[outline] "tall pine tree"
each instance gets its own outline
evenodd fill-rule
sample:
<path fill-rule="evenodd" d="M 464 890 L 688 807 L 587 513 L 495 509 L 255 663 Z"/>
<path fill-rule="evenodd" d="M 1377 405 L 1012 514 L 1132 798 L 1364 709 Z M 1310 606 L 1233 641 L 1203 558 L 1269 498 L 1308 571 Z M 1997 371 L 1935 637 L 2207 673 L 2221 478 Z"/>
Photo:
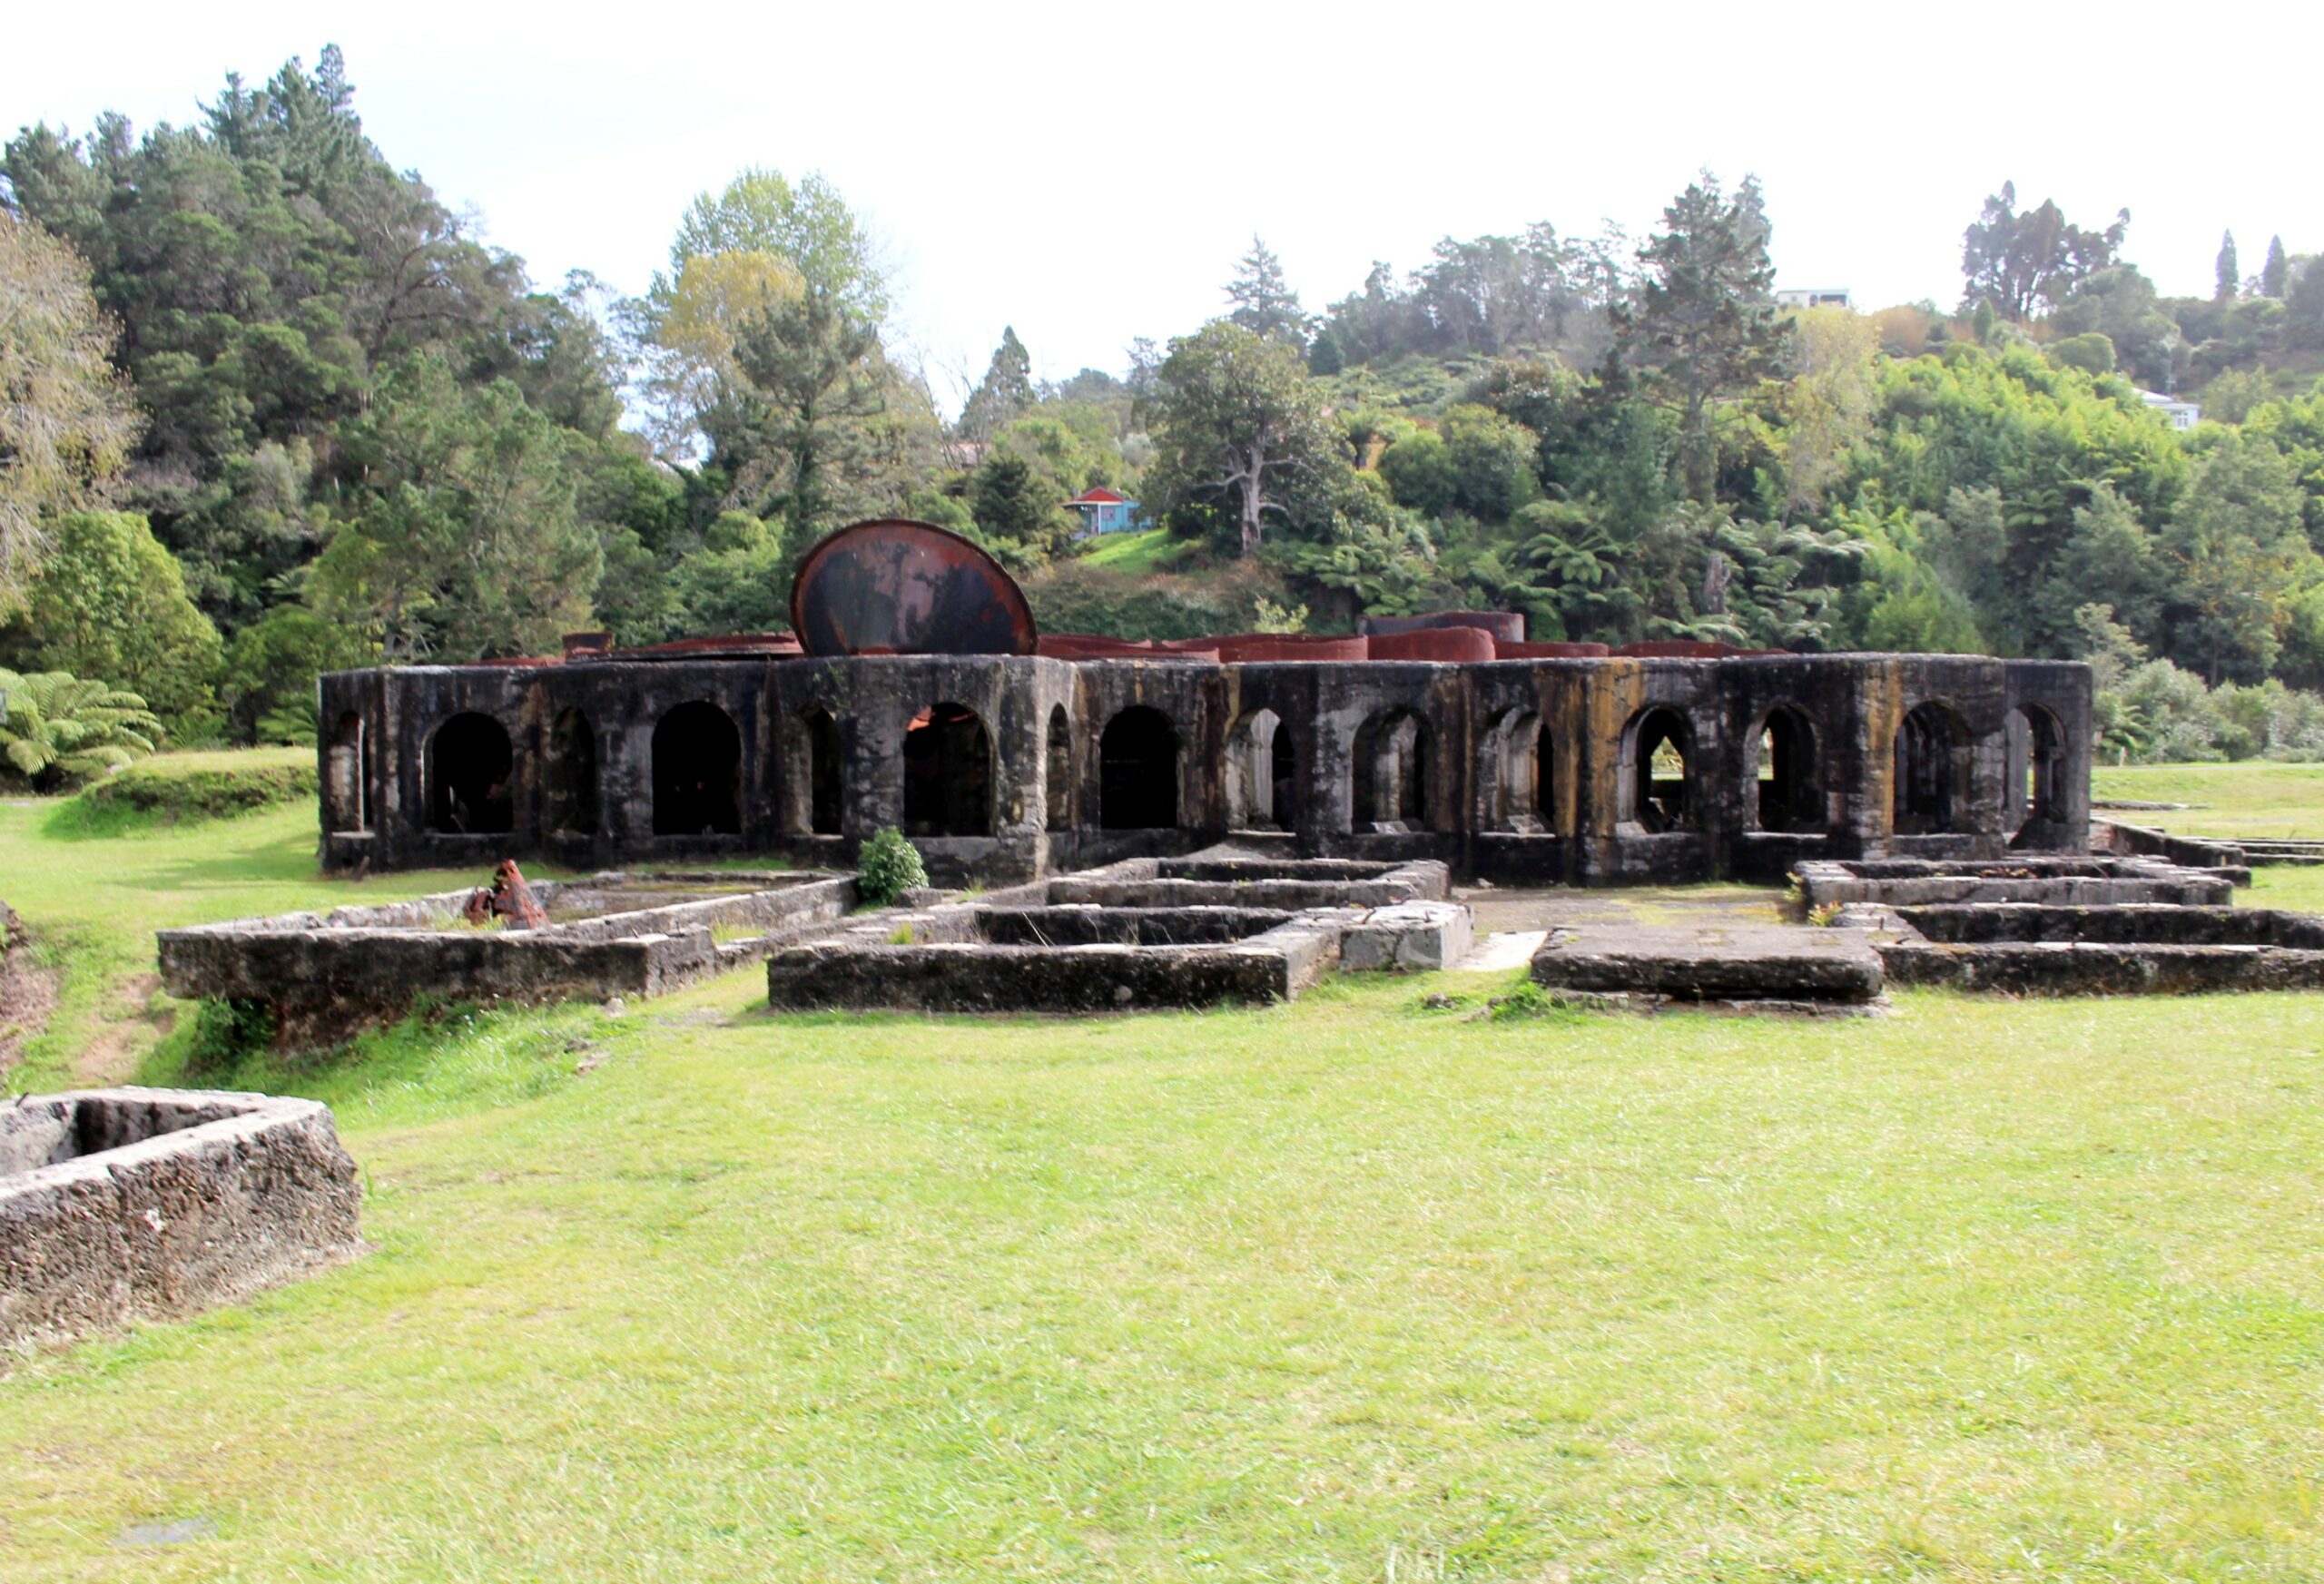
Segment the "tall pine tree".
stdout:
<path fill-rule="evenodd" d="M 2284 296 L 2288 280 L 2288 262 L 2279 235 L 2271 238 L 2260 278 L 2260 290 L 2264 296 L 2280 300 Z"/>
<path fill-rule="evenodd" d="M 2235 241 L 2231 231 L 2223 231 L 2222 243 L 2215 262 L 2215 298 L 2220 300 L 2230 300 L 2239 294 L 2240 287 L 2240 263 Z"/>
<path fill-rule="evenodd" d="M 1010 326 L 1004 328 L 1003 339 L 993 353 L 984 378 L 965 405 L 959 427 L 962 438 L 980 443 L 989 442 L 997 432 L 1032 405 L 1036 398 L 1031 377 L 1029 354 Z"/>
<path fill-rule="evenodd" d="M 1756 179 L 1748 177 L 1730 199 L 1714 176 L 1707 172 L 1664 210 L 1664 227 L 1640 249 L 1641 285 L 1636 305 L 1616 314 L 1621 359 L 1657 368 L 1656 388 L 1679 418 L 1681 467 L 1689 496 L 1708 504 L 1716 480 L 1717 446 L 1709 429 L 1715 403 L 1779 374 L 1790 334 L 1772 299 L 1774 271 L 1767 247 L 1772 231 Z"/>
<path fill-rule="evenodd" d="M 1236 273 L 1225 288 L 1225 295 L 1235 305 L 1226 317 L 1234 323 L 1258 335 L 1305 349 L 1309 320 L 1296 292 L 1289 288 L 1278 258 L 1256 233 L 1251 251 L 1241 259 Z"/>

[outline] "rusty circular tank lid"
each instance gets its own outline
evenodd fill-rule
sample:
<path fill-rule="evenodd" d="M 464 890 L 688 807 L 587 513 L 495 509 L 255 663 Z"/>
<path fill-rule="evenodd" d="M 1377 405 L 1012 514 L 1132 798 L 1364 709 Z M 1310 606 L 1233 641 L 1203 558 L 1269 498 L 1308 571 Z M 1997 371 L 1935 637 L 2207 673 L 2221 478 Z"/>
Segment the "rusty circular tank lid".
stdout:
<path fill-rule="evenodd" d="M 794 579 L 790 603 L 793 625 L 807 654 L 821 657 L 884 654 L 1032 654 L 1039 642 L 1035 623 L 1020 588 L 997 561 L 970 540 L 932 525 L 901 518 L 856 523 L 829 535 L 808 552 Z"/>

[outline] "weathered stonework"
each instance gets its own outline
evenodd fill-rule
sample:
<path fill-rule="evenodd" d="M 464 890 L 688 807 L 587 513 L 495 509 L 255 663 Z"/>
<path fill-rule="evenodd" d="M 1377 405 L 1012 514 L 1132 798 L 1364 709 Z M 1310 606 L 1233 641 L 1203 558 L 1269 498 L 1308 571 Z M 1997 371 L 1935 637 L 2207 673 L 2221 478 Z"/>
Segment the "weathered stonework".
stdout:
<path fill-rule="evenodd" d="M 536 881 L 531 892 L 553 920 L 537 930 L 463 926 L 469 890 L 440 893 L 405 902 L 249 919 L 159 932 L 159 965 L 163 986 L 172 996 L 264 1001 L 275 1008 L 284 1044 L 311 1046 L 399 1016 L 417 999 L 515 1001 L 655 996 L 716 971 L 758 959 L 790 938 L 842 917 L 854 904 L 854 881 L 844 876 L 705 871 L 630 875 L 615 872 L 567 882 Z M 721 943 L 719 930 L 750 932 Z"/>
<path fill-rule="evenodd" d="M 1289 1000 L 1334 966 L 1352 971 L 1443 969 L 1467 954 L 1472 935 L 1470 910 L 1446 900 L 1450 876 L 1443 864 L 1295 861 L 1277 865 L 1235 856 L 1128 860 L 1098 871 L 1019 887 L 981 900 L 881 913 L 822 938 L 773 952 L 767 965 L 770 1005 L 787 1009 L 899 1008 L 926 1011 L 1089 1013 Z"/>
<path fill-rule="evenodd" d="M 1531 961 L 1531 978 L 1547 989 L 1600 995 L 1644 996 L 1678 1001 L 1760 1000 L 1852 1003 L 1871 1001 L 1885 988 L 1882 963 L 1863 930 L 1722 924 L 1715 926 L 1600 926 L 1553 930 Z"/>
<path fill-rule="evenodd" d="M 2002 857 L 2014 851 L 2082 851 L 2089 836 L 2090 672 L 2079 664 L 1933 655 L 1624 655 L 1460 661 L 1246 661 L 1143 651 L 1138 658 L 578 656 L 562 663 L 365 670 L 322 679 L 323 859 L 332 870 L 474 865 L 537 854 L 575 867 L 760 853 L 839 866 L 877 829 L 903 828 L 942 881 L 1009 884 L 1069 869 L 1272 834 L 1296 856 L 1440 860 L 1462 873 L 1536 883 L 1662 883 L 1726 877 L 1774 881 L 1815 857 Z"/>
<path fill-rule="evenodd" d="M 338 1141 L 329 1108 L 316 1102 L 229 1092 L 124 1088 L 34 1097 L 0 1111 L 0 1349 L 63 1342 L 143 1319 L 184 1316 L 352 1255 L 360 1247 L 357 1169 Z"/>
<path fill-rule="evenodd" d="M 2188 869 L 2159 859 L 2108 857 L 2077 858 L 2024 857 L 2006 860 L 1936 861 L 1897 859 L 1804 862 L 1795 871 L 1804 905 L 1814 909 L 1874 902 L 1897 907 L 1949 903 L 2039 903 L 2088 907 L 2160 903 L 2184 906 L 2224 906 L 2230 902 L 2236 883 L 2249 883 L 2248 871 Z"/>
<path fill-rule="evenodd" d="M 1841 923 L 1869 930 L 1891 982 L 2025 995 L 2110 995 L 2324 989 L 2324 919 L 2274 910 L 2152 903 L 2055 905 L 2019 902 L 1979 902 L 1918 906 L 1859 905 L 1841 910 Z"/>

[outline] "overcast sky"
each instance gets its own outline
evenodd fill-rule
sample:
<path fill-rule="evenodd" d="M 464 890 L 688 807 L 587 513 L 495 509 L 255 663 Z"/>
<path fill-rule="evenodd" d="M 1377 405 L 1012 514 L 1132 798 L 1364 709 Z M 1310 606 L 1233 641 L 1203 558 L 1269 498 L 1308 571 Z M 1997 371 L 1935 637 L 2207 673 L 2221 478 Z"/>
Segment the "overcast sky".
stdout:
<path fill-rule="evenodd" d="M 1780 285 L 1849 287 L 1860 307 L 1957 295 L 1960 231 L 2005 178 L 2029 205 L 2051 195 L 2084 225 L 2132 210 L 2128 252 L 2167 292 L 2209 291 L 2221 229 L 2233 228 L 2250 274 L 2275 231 L 2295 253 L 2324 249 L 2312 5 L 1708 6 L 1152 5 L 748 7 L 565 6 L 537 22 L 426 1 L 358 8 L 169 4 L 38 8 L 0 29 L 0 129 L 44 120 L 84 129 L 100 108 L 184 123 L 233 68 L 252 80 L 340 43 L 369 135 L 549 282 L 584 267 L 625 292 L 645 287 L 688 199 L 750 164 L 827 174 L 870 221 L 896 266 L 901 330 L 932 368 L 980 372 L 1005 322 L 1014 324 L 1045 378 L 1122 365 L 1131 337 L 1179 334 L 1222 310 L 1218 288 L 1256 231 L 1274 246 L 1311 309 L 1354 290 L 1374 258 L 1412 268 L 1441 236 L 1513 231 L 1536 219 L 1589 234 L 1609 217 L 1640 233 L 1699 167 L 1765 183 Z"/>

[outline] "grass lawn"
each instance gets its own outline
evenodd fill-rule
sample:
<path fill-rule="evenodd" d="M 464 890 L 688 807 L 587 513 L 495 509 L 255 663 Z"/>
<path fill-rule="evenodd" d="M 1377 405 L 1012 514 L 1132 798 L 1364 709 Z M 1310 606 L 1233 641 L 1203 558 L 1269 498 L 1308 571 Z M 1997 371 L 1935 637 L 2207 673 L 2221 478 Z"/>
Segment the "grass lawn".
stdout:
<path fill-rule="evenodd" d="M 1140 532 L 1108 535 L 1076 559 L 1082 565 L 1107 567 L 1122 574 L 1137 575 L 1170 570 L 1200 547 L 1197 541 L 1177 538 L 1167 529 L 1155 529 Z"/>
<path fill-rule="evenodd" d="M 1285 1008 L 1081 1020 L 768 1015 L 751 972 L 611 1017 L 594 1007 L 463 1017 L 379 1035 L 332 1062 L 212 1077 L 328 1098 L 367 1177 L 368 1258 L 241 1307 L 22 1363 L 0 1382 L 0 1578 L 1500 1579 L 2311 1579 L 2324 1573 L 2324 995 L 2028 1003 L 1914 992 L 1888 1019 L 1815 1023 L 1698 1017 L 1472 1018 L 1422 1004 L 1443 989 L 1481 1001 L 1500 979 L 1336 980 Z M 35 925 L 80 930 L 79 972 L 124 972 L 154 922 L 308 903 L 347 891 L 310 875 L 311 823 L 272 813 L 137 840 L 64 841 L 0 809 L 0 891 Z M 215 1527 L 166 1549 L 121 1545 L 124 1526 L 178 1519 Z M 145 1076 L 171 1077 L 179 1041 L 163 1040 Z M 399 875 L 368 897 L 444 884 Z"/>
<path fill-rule="evenodd" d="M 2094 797 L 2191 804 L 2184 810 L 2097 811 L 2098 817 L 2194 835 L 2259 838 L 2324 838 L 2324 765 L 2247 762 L 2100 768 L 2093 776 Z M 2254 871 L 2254 888 L 2239 898 L 2244 903 L 2324 912 L 2324 868 L 2270 867 Z"/>

